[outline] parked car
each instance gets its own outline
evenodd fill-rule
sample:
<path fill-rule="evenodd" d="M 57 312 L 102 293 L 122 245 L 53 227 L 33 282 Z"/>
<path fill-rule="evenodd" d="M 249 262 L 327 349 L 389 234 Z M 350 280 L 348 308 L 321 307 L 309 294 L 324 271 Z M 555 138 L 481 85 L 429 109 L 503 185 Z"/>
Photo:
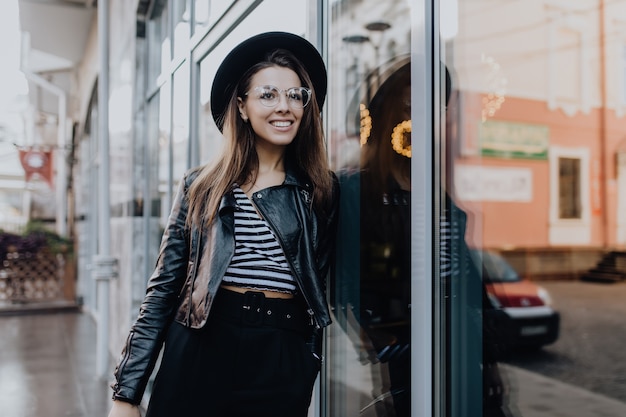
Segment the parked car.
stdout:
<path fill-rule="evenodd" d="M 493 307 L 504 313 L 499 315 L 500 319 L 496 321 L 494 330 L 500 341 L 509 348 L 538 348 L 555 342 L 559 337 L 560 315 L 552 306 L 551 298 L 547 290 L 527 279 L 523 279 L 513 267 L 498 253 L 491 251 L 473 249 L 471 253 L 473 260 L 482 272 L 482 276 L 487 296 Z"/>

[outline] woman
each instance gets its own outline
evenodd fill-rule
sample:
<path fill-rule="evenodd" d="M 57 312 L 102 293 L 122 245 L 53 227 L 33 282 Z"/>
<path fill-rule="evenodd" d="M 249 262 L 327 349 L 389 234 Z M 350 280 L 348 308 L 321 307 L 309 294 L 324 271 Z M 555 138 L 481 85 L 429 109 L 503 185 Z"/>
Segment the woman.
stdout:
<path fill-rule="evenodd" d="M 278 31 L 256 35 L 234 48 L 220 65 L 213 83 L 210 102 L 213 118 L 226 139 L 223 154 L 216 163 L 190 171 L 181 182 L 162 240 L 157 266 L 149 282 L 145 298 L 115 372 L 114 401 L 109 417 L 140 416 L 138 406 L 163 343 L 164 350 L 146 416 L 306 416 L 314 383 L 321 364 L 321 330 L 331 323 L 324 289 L 333 249 L 338 199 L 337 180 L 328 167 L 320 113 L 326 95 L 326 71 L 321 56 L 309 42 L 298 36 Z"/>

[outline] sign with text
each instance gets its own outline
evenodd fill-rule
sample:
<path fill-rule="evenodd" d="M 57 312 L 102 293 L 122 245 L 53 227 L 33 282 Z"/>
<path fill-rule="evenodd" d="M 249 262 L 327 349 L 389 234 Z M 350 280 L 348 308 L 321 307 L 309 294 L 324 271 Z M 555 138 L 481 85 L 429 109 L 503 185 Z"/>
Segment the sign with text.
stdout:
<path fill-rule="evenodd" d="M 455 168 L 455 187 L 456 193 L 460 200 L 467 201 L 524 202 L 531 202 L 533 190 L 532 183 L 532 170 L 524 168 L 510 168 L 490 167 L 467 165 L 460 165 Z"/>
<path fill-rule="evenodd" d="M 541 125 L 496 121 L 487 121 L 480 124 L 479 133 L 479 141 L 482 155 L 503 158 L 548 159 L 549 134 L 549 126 Z"/>

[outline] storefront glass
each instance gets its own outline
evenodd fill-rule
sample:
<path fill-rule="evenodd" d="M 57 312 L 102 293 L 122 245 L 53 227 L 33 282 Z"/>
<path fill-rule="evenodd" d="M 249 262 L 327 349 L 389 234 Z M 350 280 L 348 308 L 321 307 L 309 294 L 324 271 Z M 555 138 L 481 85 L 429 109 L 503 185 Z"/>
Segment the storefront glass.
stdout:
<path fill-rule="evenodd" d="M 626 3 L 618 1 L 591 1 L 569 2 L 534 0 L 519 2 L 495 2 L 488 0 L 448 0 L 440 2 L 441 56 L 450 77 L 449 99 L 442 112 L 441 185 L 447 190 L 440 233 L 450 245 L 441 247 L 447 258 L 447 275 L 441 275 L 444 292 L 444 365 L 448 367 L 446 416 L 508 416 L 565 415 L 574 417 L 626 415 L 626 381 L 623 376 L 626 357 L 622 348 L 625 262 L 626 182 L 624 135 L 626 124 L 624 103 L 626 26 L 616 17 L 626 15 Z M 479 410 L 472 398 L 482 398 Z M 474 314 L 482 305 L 482 315 Z"/>
<path fill-rule="evenodd" d="M 341 182 L 341 209 L 338 240 L 336 281 L 330 287 L 335 322 L 328 332 L 328 359 L 324 389 L 328 399 L 327 414 L 334 416 L 410 416 L 411 390 L 411 64 L 411 23 L 409 2 L 401 0 L 386 2 L 331 2 L 328 64 L 330 77 L 328 104 L 328 132 L 332 165 Z"/>
<path fill-rule="evenodd" d="M 149 88 L 153 90 L 156 86 L 158 77 L 162 72 L 168 68 L 171 57 L 170 40 L 168 20 L 168 8 L 166 6 L 159 16 L 154 19 L 147 22 L 148 58 L 146 68 Z"/>
<path fill-rule="evenodd" d="M 171 2 L 170 7 L 172 11 L 173 23 L 173 56 L 177 58 L 186 55 L 189 51 L 190 27 L 191 14 L 190 11 L 190 0 L 180 0 Z"/>
<path fill-rule="evenodd" d="M 190 93 L 189 84 L 189 66 L 187 60 L 174 73 L 173 82 L 174 90 L 173 92 L 172 117 L 173 178 L 176 185 L 190 166 L 189 139 L 189 97 Z"/>
<path fill-rule="evenodd" d="M 160 201 L 161 225 L 164 226 L 170 211 L 173 197 L 173 193 L 171 187 L 172 158 L 171 135 L 171 84 L 168 82 L 161 87 L 159 95 L 158 139 L 158 192 L 161 198 Z"/>
<path fill-rule="evenodd" d="M 202 31 L 209 26 L 209 20 L 210 12 L 209 12 L 211 1 L 209 0 L 193 0 L 194 14 L 194 34 Z"/>
<path fill-rule="evenodd" d="M 235 0 L 193 0 L 194 8 L 194 33 L 202 33 L 219 19 L 219 18 L 232 4 Z"/>
<path fill-rule="evenodd" d="M 160 190 L 160 182 L 161 172 L 164 168 L 158 163 L 161 157 L 160 152 L 162 152 L 159 128 L 159 108 L 160 102 L 159 95 L 157 92 L 147 103 L 146 120 L 147 124 L 146 153 L 145 157 L 147 178 L 145 206 L 143 212 L 146 227 L 145 244 L 145 263 L 146 273 L 143 279 L 148 280 L 152 269 L 155 265 L 161 236 L 164 225 L 161 215 L 162 210 L 161 203 L 163 196 Z"/>

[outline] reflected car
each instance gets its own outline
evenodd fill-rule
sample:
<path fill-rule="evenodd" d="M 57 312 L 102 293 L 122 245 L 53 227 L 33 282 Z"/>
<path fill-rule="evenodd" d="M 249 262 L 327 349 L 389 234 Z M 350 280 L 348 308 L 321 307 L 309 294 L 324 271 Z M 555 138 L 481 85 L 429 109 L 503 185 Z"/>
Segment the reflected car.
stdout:
<path fill-rule="evenodd" d="M 539 348 L 555 342 L 559 337 L 560 315 L 553 307 L 551 297 L 546 289 L 527 279 L 523 279 L 513 267 L 498 253 L 485 250 L 472 250 L 471 254 L 474 262 L 478 266 L 482 265 L 482 276 L 487 296 L 492 306 L 503 313 L 497 322 L 494 329 L 500 341 L 508 348 Z"/>

